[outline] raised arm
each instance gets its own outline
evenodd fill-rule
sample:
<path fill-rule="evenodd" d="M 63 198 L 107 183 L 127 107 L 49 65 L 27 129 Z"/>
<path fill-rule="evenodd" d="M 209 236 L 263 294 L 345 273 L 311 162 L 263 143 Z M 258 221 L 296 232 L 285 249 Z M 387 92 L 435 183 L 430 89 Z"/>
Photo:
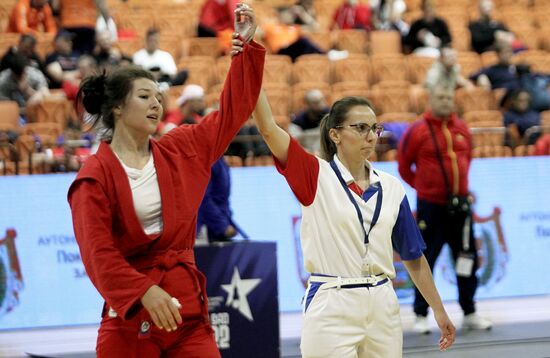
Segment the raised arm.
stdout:
<path fill-rule="evenodd" d="M 262 90 L 259 95 L 257 104 L 253 114 L 258 129 L 272 153 L 281 164 L 286 164 L 287 160 L 290 140 L 290 135 L 277 125 L 273 117 L 270 106 L 264 91 Z"/>
<path fill-rule="evenodd" d="M 219 110 L 213 112 L 207 116 L 197 125 L 177 128 L 162 137 L 161 142 L 174 144 L 184 150 L 192 144 L 199 155 L 204 157 L 209 168 L 224 152 L 241 127 L 249 118 L 256 104 L 262 81 L 265 56 L 265 49 L 252 40 L 256 26 L 256 21 L 252 9 L 243 5 L 237 9 L 237 15 L 242 23 L 248 23 L 240 33 L 249 42 L 243 45 L 242 53 L 235 55 L 232 60 L 229 72 L 226 78 L 220 98 Z M 187 142 L 191 138 L 191 143 Z"/>

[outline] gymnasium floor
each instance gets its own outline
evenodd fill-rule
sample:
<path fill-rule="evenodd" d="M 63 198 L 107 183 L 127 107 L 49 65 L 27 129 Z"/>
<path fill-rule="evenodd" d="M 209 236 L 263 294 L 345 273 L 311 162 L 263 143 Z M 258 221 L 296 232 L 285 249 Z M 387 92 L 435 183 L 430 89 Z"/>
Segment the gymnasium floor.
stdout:
<path fill-rule="evenodd" d="M 550 296 L 539 296 L 527 298 L 490 300 L 478 302 L 478 312 L 493 321 L 495 326 L 489 331 L 460 331 L 460 325 L 462 317 L 458 305 L 451 303 L 445 304 L 452 319 L 458 329 L 457 340 L 454 347 L 444 353 L 440 353 L 437 349 L 438 334 L 435 330 L 436 324 L 432 317 L 434 330 L 431 335 L 419 336 L 410 331 L 414 318 L 410 305 L 402 306 L 402 319 L 404 330 L 404 357 L 411 358 L 423 357 L 460 358 L 464 357 L 469 358 L 493 357 L 506 358 L 516 357 L 527 358 L 539 358 L 550 357 Z M 80 358 L 92 358 L 97 327 L 92 326 L 58 329 L 24 330 L 8 332 L 0 332 L 0 357 L 5 358 L 25 357 L 32 354 L 39 357 Z M 300 313 L 281 314 L 281 350 L 283 358 L 299 358 Z"/>

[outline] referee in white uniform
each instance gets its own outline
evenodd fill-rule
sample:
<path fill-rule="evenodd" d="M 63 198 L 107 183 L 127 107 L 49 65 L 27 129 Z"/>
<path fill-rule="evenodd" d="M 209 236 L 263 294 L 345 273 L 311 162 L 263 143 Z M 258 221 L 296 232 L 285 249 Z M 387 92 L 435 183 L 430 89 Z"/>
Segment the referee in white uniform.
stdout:
<path fill-rule="evenodd" d="M 261 93 L 254 115 L 259 130 L 276 159 L 277 168 L 284 176 L 303 207 L 301 237 L 306 269 L 311 275 L 304 303 L 304 319 L 301 344 L 303 358 L 322 357 L 342 358 L 363 357 L 393 358 L 402 356 L 402 330 L 399 312 L 400 308 L 390 280 L 395 276 L 392 257 L 394 248 L 399 253 L 411 277 L 433 309 L 441 334 L 439 348 L 444 351 L 454 343 L 455 329 L 446 312 L 434 284 L 430 269 L 422 253 L 424 244 L 411 213 L 403 187 L 397 179 L 373 168 L 367 159 L 373 151 L 381 129 L 369 102 L 363 98 L 347 97 L 335 103 L 321 124 L 321 144 L 324 160 L 304 151 L 297 142 L 275 124 L 265 94 Z M 238 48 L 238 39 L 232 49 Z"/>

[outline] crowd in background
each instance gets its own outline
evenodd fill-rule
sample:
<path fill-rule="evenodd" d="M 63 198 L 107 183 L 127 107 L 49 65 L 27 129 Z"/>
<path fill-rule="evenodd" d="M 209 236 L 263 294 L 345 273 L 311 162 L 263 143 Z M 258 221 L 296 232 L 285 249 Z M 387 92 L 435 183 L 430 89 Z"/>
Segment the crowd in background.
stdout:
<path fill-rule="evenodd" d="M 408 125 L 427 108 L 427 93 L 433 86 L 444 84 L 456 89 L 457 110 L 474 132 L 476 156 L 549 154 L 550 133 L 550 49 L 541 35 L 535 43 L 522 29 L 530 26 L 543 34 L 545 24 L 533 14 L 550 10 L 537 0 L 527 0 L 519 4 L 505 0 L 422 1 L 386 0 L 359 1 L 355 0 L 258 0 L 254 3 L 261 24 L 256 36 L 269 52 L 264 85 L 280 125 L 312 152 L 319 151 L 318 125 L 333 101 L 344 95 L 362 95 L 372 100 L 385 129 L 375 160 L 395 160 L 396 145 Z M 156 135 L 160 136 L 177 126 L 198 123 L 206 111 L 214 109 L 229 61 L 228 51 L 233 30 L 235 0 L 169 1 L 154 2 L 106 0 L 1 0 L 0 5 L 0 26 L 4 26 L 0 67 L 0 164 L 4 173 L 66 171 L 77 170 L 100 138 L 101 131 L 87 131 L 85 117 L 73 104 L 81 80 L 92 73 L 108 71 L 117 66 L 137 65 L 153 72 L 165 92 L 165 115 Z M 260 138 L 252 117 L 226 152 L 230 165 L 271 165 L 269 151 Z M 520 18 L 502 16 L 512 10 L 534 16 Z M 487 106 L 479 101 L 486 98 Z"/>

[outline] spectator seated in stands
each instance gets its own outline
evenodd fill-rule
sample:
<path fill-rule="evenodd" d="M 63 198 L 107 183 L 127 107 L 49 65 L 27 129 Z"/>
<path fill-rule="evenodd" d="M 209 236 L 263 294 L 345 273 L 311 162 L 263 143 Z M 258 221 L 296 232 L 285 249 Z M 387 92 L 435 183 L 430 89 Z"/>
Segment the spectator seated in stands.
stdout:
<path fill-rule="evenodd" d="M 443 19 L 436 16 L 435 8 L 432 0 L 422 0 L 422 8 L 423 14 L 421 18 L 413 22 L 409 32 L 405 40 L 405 45 L 408 49 L 410 51 L 417 55 L 422 56 L 436 57 L 440 54 L 437 50 L 441 47 L 451 43 L 451 36 L 447 24 Z"/>
<path fill-rule="evenodd" d="M 470 76 L 470 80 L 477 81 L 477 85 L 490 89 L 503 88 L 510 90 L 514 90 L 520 87 L 518 72 L 516 66 L 511 63 L 510 61 L 513 54 L 512 48 L 508 45 L 499 43 L 496 48 L 498 59 L 498 63 L 482 69 L 476 73 Z"/>
<path fill-rule="evenodd" d="M 304 148 L 311 152 L 318 152 L 320 149 L 319 132 L 318 128 L 321 120 L 330 110 L 327 105 L 326 100 L 322 92 L 317 89 L 313 89 L 305 93 L 304 97 L 305 109 L 296 115 L 292 122 L 293 126 L 288 130 L 292 135 L 297 138 Z"/>
<path fill-rule="evenodd" d="M 314 5 L 313 4 L 313 0 L 297 0 L 295 4 L 288 9 L 294 17 L 293 25 L 300 25 L 302 29 L 308 31 L 318 31 L 320 26 L 317 20 L 317 17 Z"/>
<path fill-rule="evenodd" d="M 71 100 L 75 100 L 78 92 L 79 86 L 82 80 L 89 76 L 97 71 L 97 64 L 96 60 L 92 57 L 88 55 L 84 55 L 79 58 L 77 66 L 78 68 L 78 74 L 72 78 L 64 80 L 62 84 L 62 88 L 65 95 L 67 99 Z"/>
<path fill-rule="evenodd" d="M 337 8 L 333 16 L 333 21 L 331 29 L 340 29 L 344 30 L 349 29 L 362 29 L 368 31 L 373 29 L 372 16 L 372 11 L 368 5 L 359 3 L 357 0 L 346 0 L 341 6 Z"/>
<path fill-rule="evenodd" d="M 241 158 L 244 163 L 247 158 L 262 157 L 270 156 L 270 151 L 260 134 L 256 126 L 252 117 L 247 121 L 240 129 L 235 139 L 230 144 L 225 154 L 229 156 L 237 156 Z"/>
<path fill-rule="evenodd" d="M 92 54 L 96 61 L 99 69 L 108 71 L 112 68 L 118 66 L 122 56 L 121 52 L 117 48 L 113 47 L 113 42 L 111 33 L 108 31 L 104 31 L 96 33 L 96 45 L 94 49 Z"/>
<path fill-rule="evenodd" d="M 460 65 L 456 63 L 457 58 L 455 50 L 447 46 L 443 46 L 440 50 L 440 54 L 439 59 L 435 61 L 428 71 L 423 85 L 429 90 L 434 88 L 439 85 L 450 88 L 462 87 L 469 88 L 475 87 L 472 82 L 462 76 L 461 72 Z"/>
<path fill-rule="evenodd" d="M 410 26 L 404 21 L 402 17 L 407 8 L 405 1 L 401 0 L 388 1 L 382 0 L 372 0 L 369 2 L 374 13 L 373 18 L 374 27 L 378 30 L 387 30 L 385 31 L 394 30 L 399 31 L 404 41 L 409 32 Z"/>
<path fill-rule="evenodd" d="M 60 88 L 63 81 L 68 80 L 72 80 L 78 73 L 78 61 L 80 54 L 73 50 L 73 42 L 74 35 L 68 31 L 61 30 L 56 36 L 54 40 L 54 52 L 50 54 L 46 57 L 46 73 L 50 79 L 50 88 Z"/>
<path fill-rule="evenodd" d="M 306 108 L 301 112 L 296 115 L 292 122 L 298 126 L 303 130 L 314 129 L 318 128 L 321 120 L 329 111 L 329 107 L 327 106 L 325 97 L 321 91 L 316 88 L 305 93 L 304 97 L 304 101 Z"/>
<path fill-rule="evenodd" d="M 198 28 L 197 32 L 199 37 L 216 37 L 219 32 L 226 31 L 232 32 L 233 30 L 235 18 L 234 11 L 238 2 L 237 0 L 206 0 L 203 5 L 201 10 Z"/>
<path fill-rule="evenodd" d="M 550 109 L 550 74 L 534 73 L 530 71 L 530 66 L 526 65 L 518 65 L 518 71 L 520 75 L 520 84 L 521 88 L 529 92 L 531 98 L 530 103 L 530 108 L 538 112 L 544 111 Z"/>
<path fill-rule="evenodd" d="M 44 75 L 37 69 L 28 65 L 27 59 L 19 54 L 15 54 L 12 59 L 8 69 L 0 72 L 0 100 L 9 100 L 16 101 L 20 108 L 21 114 L 24 114 L 26 104 L 33 104 L 42 101 L 43 97 L 49 93 L 47 81 Z"/>
<path fill-rule="evenodd" d="M 74 49 L 81 54 L 91 54 L 95 45 L 95 29 L 98 22 L 98 16 L 103 17 L 102 21 L 107 24 L 113 21 L 109 13 L 106 0 L 52 0 L 52 7 L 55 12 L 59 14 L 60 23 L 60 27 L 74 35 Z"/>
<path fill-rule="evenodd" d="M 19 0 L 12 10 L 6 32 L 20 33 L 25 34 L 34 34 L 38 32 L 54 33 L 57 31 L 57 27 L 47 0 Z"/>
<path fill-rule="evenodd" d="M 159 82 L 167 82 L 173 85 L 182 85 L 187 77 L 186 72 L 178 73 L 174 59 L 170 53 L 159 49 L 160 39 L 159 30 L 152 28 L 146 31 L 145 47 L 137 52 L 133 56 L 133 63 L 142 67 L 147 70 L 152 71 Z"/>
<path fill-rule="evenodd" d="M 294 24 L 294 16 L 288 8 L 278 9 L 278 17 L 279 21 L 274 23 L 267 23 L 256 33 L 262 33 L 264 40 L 272 53 L 289 56 L 294 62 L 298 56 L 306 54 L 320 54 L 325 53 L 305 37 L 302 36 L 300 26 Z"/>
<path fill-rule="evenodd" d="M 507 129 L 505 144 L 513 148 L 519 145 L 530 145 L 536 142 L 540 135 L 540 129 L 534 130 L 537 126 L 540 126 L 540 114 L 537 112 L 530 109 L 530 95 L 526 90 L 520 89 L 512 92 L 511 99 L 512 107 L 504 113 L 504 125 Z"/>
<path fill-rule="evenodd" d="M 34 67 L 44 73 L 45 73 L 45 69 L 44 64 L 40 57 L 35 51 L 36 44 L 36 40 L 33 35 L 27 34 L 23 34 L 20 38 L 17 46 L 11 46 L 5 53 L 0 61 L 0 72 L 8 68 L 12 58 L 17 54 L 19 54 L 26 58 L 28 62 L 28 66 Z"/>
<path fill-rule="evenodd" d="M 508 30 L 504 24 L 491 18 L 494 5 L 492 0 L 479 0 L 479 8 L 480 16 L 479 20 L 471 22 L 469 25 L 469 29 L 471 34 L 471 40 L 472 48 L 478 53 L 494 50 L 497 43 L 501 42 L 510 45 L 514 39 L 514 35 Z"/>
<path fill-rule="evenodd" d="M 194 84 L 190 84 L 185 86 L 180 97 L 175 101 L 179 108 L 168 112 L 164 121 L 159 126 L 158 132 L 162 135 L 183 124 L 195 124 L 201 121 L 206 108 L 204 101 L 204 90 L 201 86 Z"/>

